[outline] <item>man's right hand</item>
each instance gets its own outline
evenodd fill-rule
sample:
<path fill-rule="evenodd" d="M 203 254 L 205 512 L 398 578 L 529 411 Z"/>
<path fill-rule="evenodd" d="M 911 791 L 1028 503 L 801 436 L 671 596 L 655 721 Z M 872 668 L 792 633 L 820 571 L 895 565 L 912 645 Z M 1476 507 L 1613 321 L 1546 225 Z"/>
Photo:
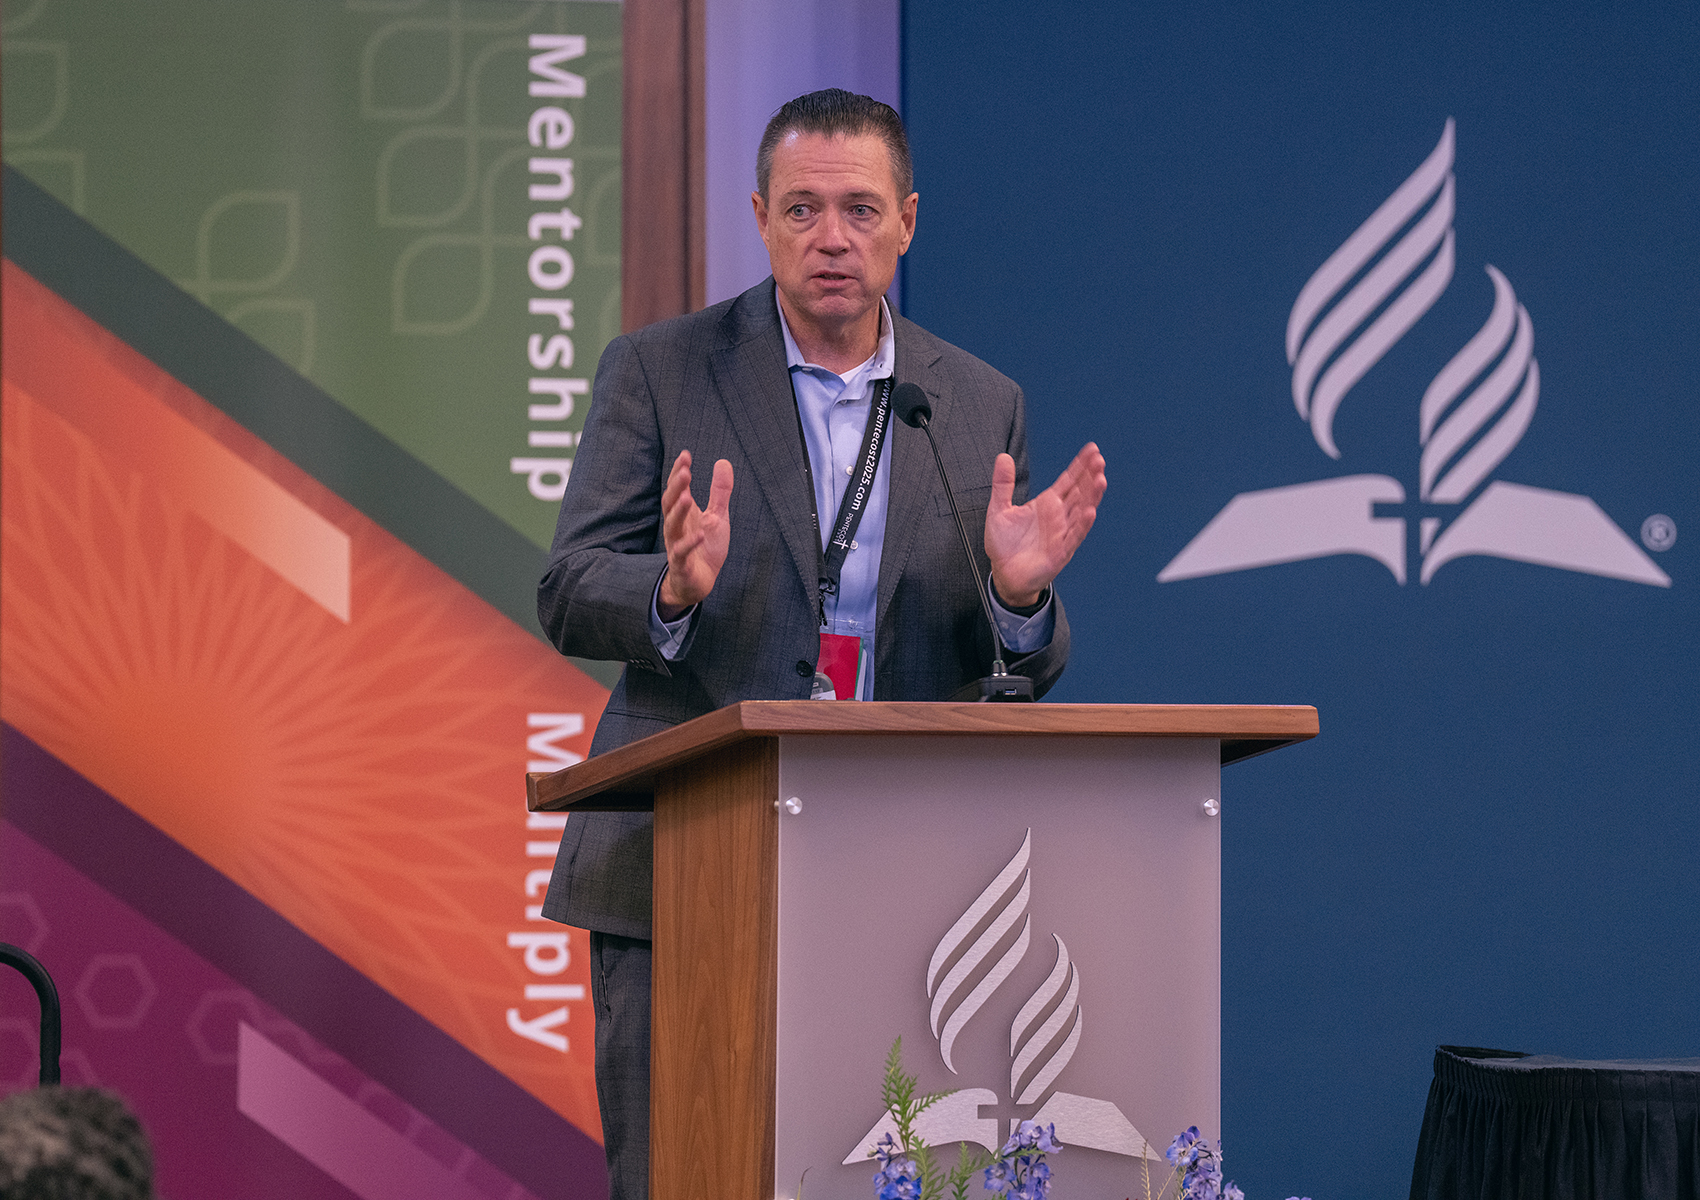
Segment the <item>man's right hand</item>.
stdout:
<path fill-rule="evenodd" d="M 733 487 L 733 468 L 724 458 L 715 462 L 707 509 L 698 508 L 691 493 L 691 453 L 687 450 L 677 455 L 662 496 L 663 534 L 669 566 L 658 591 L 657 610 L 663 621 L 671 621 L 709 595 L 727 556 L 729 544 L 729 502 Z"/>

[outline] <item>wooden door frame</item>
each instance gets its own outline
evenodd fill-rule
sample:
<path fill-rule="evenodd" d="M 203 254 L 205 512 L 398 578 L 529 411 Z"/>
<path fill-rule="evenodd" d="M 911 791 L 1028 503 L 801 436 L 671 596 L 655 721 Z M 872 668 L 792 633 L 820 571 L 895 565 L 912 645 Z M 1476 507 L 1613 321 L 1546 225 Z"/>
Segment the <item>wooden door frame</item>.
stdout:
<path fill-rule="evenodd" d="M 705 68 L 705 0 L 624 0 L 622 22 L 623 43 L 621 304 L 623 330 L 630 331 L 659 320 L 700 309 L 706 302 L 706 258 L 704 82 Z"/>

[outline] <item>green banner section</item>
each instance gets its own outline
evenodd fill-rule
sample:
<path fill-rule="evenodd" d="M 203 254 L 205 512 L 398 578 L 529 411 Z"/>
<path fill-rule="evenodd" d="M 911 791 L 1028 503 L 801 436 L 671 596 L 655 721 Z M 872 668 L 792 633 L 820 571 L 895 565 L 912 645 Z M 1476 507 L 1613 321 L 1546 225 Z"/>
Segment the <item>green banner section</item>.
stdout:
<path fill-rule="evenodd" d="M 547 547 L 597 358 L 619 328 L 620 160 L 620 6 L 580 0 L 364 0 L 234 4 L 221 0 L 150 0 L 148 4 L 86 5 L 60 0 L 6 0 L 1 19 L 4 159 L 273 353 L 539 547 Z"/>

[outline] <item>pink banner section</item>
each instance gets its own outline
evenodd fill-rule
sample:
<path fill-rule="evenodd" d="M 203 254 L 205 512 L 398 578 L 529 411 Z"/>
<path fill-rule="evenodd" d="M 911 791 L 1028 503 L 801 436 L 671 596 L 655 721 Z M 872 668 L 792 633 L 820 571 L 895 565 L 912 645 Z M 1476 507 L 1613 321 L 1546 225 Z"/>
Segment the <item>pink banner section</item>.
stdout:
<path fill-rule="evenodd" d="M 245 1022 L 238 1022 L 237 1109 L 364 1200 L 413 1200 L 424 1195 L 443 1200 L 483 1200 L 481 1195 L 444 1165 Z"/>
<path fill-rule="evenodd" d="M 176 1200 L 227 1200 L 234 1196 L 289 1196 L 294 1200 L 338 1200 L 428 1196 L 445 1200 L 533 1200 L 533 1194 L 399 1096 L 332 1051 L 232 978 L 13 825 L 0 822 L 0 939 L 24 946 L 40 957 L 57 981 L 63 1004 L 65 1084 L 105 1086 L 120 1092 L 136 1110 L 156 1150 L 159 1192 Z M 5 971 L 0 978 L 0 1091 L 15 1091 L 35 1084 L 36 998 L 21 978 Z M 306 1098 L 298 1118 L 340 1129 L 342 1159 L 327 1154 L 325 1136 L 276 1118 L 275 1105 L 283 1088 Z M 398 1181 L 390 1190 L 362 1190 L 346 1168 L 351 1154 Z"/>

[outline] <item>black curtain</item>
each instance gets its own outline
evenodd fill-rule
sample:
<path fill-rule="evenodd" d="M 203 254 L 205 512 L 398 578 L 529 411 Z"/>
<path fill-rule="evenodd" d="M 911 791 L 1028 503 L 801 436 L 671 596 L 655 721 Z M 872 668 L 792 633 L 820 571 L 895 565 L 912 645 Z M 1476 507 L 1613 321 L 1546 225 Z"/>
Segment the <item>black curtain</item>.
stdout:
<path fill-rule="evenodd" d="M 1442 1046 L 1438 1050 L 1413 1172 L 1410 1200 L 1700 1200 L 1700 1059 L 1591 1062 L 1478 1048 Z"/>

